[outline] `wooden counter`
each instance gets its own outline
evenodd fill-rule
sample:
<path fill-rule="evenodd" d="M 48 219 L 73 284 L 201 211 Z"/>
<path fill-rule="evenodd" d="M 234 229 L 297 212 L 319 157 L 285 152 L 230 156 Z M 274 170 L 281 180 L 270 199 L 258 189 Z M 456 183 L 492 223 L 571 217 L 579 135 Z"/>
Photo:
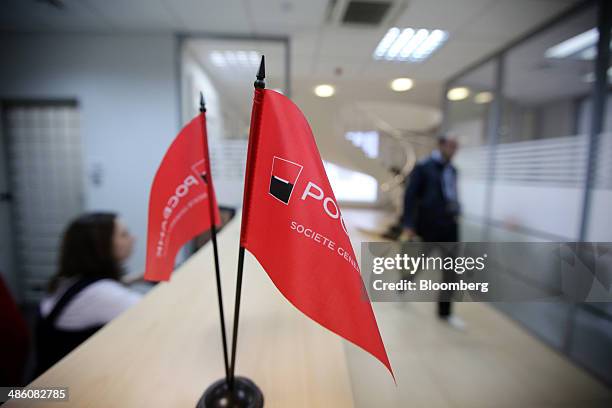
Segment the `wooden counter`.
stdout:
<path fill-rule="evenodd" d="M 113 321 L 32 383 L 33 387 L 69 387 L 69 402 L 36 403 L 36 406 L 63 407 L 194 407 L 206 387 L 224 375 L 212 252 L 212 245 L 208 244 L 181 266 L 173 275 L 169 283 L 159 284 L 137 305 Z M 342 340 L 301 314 L 278 291 L 254 257 L 246 252 L 237 359 L 237 375 L 249 376 L 264 392 L 266 407 L 349 407 L 354 405 Z M 228 336 L 231 332 L 240 221 L 238 216 L 218 234 Z M 6 407 L 28 406 L 33 403 L 10 401 Z"/>

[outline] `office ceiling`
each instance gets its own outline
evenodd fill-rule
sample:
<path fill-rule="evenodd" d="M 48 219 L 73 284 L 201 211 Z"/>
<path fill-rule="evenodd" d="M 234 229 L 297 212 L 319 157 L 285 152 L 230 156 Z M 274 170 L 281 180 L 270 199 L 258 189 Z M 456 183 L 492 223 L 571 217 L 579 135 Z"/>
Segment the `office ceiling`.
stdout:
<path fill-rule="evenodd" d="M 312 85 L 319 82 L 336 82 L 348 87 L 359 82 L 367 92 L 367 99 L 412 102 L 433 106 L 439 105 L 441 85 L 445 79 L 571 6 L 575 0 L 392 0 L 392 12 L 379 26 L 369 27 L 343 24 L 334 17 L 334 6 L 345 4 L 348 0 L 141 0 L 2 0 L 0 4 L 0 31 L 70 32 L 95 32 L 106 33 L 129 32 L 155 33 L 182 32 L 207 32 L 252 35 L 281 35 L 291 37 L 292 75 L 296 94 L 310 90 Z M 376 61 L 372 59 L 372 51 L 390 26 L 438 29 L 449 31 L 449 40 L 429 59 L 419 64 Z M 410 92 L 395 94 L 387 88 L 388 81 L 399 76 L 407 76 L 415 79 L 415 88 Z"/>

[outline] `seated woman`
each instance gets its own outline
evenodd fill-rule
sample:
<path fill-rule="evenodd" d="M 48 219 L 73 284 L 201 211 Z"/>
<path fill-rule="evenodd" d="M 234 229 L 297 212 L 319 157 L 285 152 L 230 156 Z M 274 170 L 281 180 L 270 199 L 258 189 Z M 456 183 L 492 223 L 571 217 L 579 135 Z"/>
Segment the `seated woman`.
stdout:
<path fill-rule="evenodd" d="M 120 281 L 123 270 L 122 263 L 131 255 L 134 240 L 123 223 L 113 213 L 91 213 L 79 217 L 70 224 L 64 234 L 59 261 L 59 267 L 49 286 L 49 292 L 40 305 L 40 313 L 37 332 L 37 373 L 40 374 L 58 361 L 108 322 L 139 301 L 142 296 L 124 286 Z"/>

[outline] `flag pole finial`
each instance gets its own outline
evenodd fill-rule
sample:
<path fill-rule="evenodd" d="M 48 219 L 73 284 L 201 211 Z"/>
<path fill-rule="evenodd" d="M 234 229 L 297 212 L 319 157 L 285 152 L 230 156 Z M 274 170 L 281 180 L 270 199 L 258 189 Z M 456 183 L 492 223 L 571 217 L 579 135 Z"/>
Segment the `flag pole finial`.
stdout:
<path fill-rule="evenodd" d="M 200 90 L 200 105 L 199 109 L 202 113 L 206 112 L 206 109 L 204 97 L 202 92 Z"/>
<path fill-rule="evenodd" d="M 254 83 L 254 87 L 262 89 L 265 88 L 265 57 L 266 56 L 262 55 L 261 60 L 256 78 L 257 78 L 255 82 Z"/>

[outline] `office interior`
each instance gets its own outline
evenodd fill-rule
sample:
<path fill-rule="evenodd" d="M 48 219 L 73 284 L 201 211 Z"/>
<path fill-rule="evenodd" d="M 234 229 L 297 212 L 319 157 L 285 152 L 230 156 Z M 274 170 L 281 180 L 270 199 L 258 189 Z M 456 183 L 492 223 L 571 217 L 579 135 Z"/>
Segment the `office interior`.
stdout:
<path fill-rule="evenodd" d="M 67 224 L 81 213 L 100 210 L 117 212 L 138 240 L 126 267 L 131 272 L 144 272 L 149 189 L 158 164 L 180 128 L 198 113 L 200 92 L 205 95 L 212 170 L 219 204 L 236 214 L 219 233 L 238 234 L 255 73 L 262 55 L 266 57 L 266 86 L 292 98 L 308 119 L 357 253 L 361 242 L 386 240 L 385 233 L 401 216 L 405 181 L 415 164 L 432 153 L 439 135 L 454 135 L 460 146 L 454 161 L 458 171 L 461 242 L 612 242 L 612 115 L 610 45 L 612 5 L 604 0 L 308 0 L 183 0 L 179 1 L 9 0 L 0 3 L 0 271 L 5 286 L 33 332 L 36 310 L 57 267 L 60 238 Z M 609 407 L 612 402 L 612 307 L 611 303 L 537 302 L 456 303 L 456 312 L 466 323 L 459 331 L 435 319 L 435 303 L 373 302 L 373 308 L 396 375 L 396 385 L 378 362 L 350 343 L 323 333 L 320 348 L 336 347 L 342 386 L 299 388 L 313 395 L 294 397 L 321 407 L 341 388 L 340 407 Z M 177 267 L 194 268 L 194 252 L 211 250 L 209 243 L 186 245 L 177 258 Z M 427 48 L 392 46 L 406 31 L 430 39 Z M 224 278 L 232 291 L 237 247 L 225 252 Z M 22 386 L 34 380 L 26 360 L 20 383 L 3 386 Z M 296 309 L 282 313 L 282 320 L 302 319 Z M 131 336 L 129 325 L 118 323 L 117 336 Z M 534 276 L 534 285 L 555 286 L 544 277 Z M 143 283 L 137 290 L 147 293 L 159 290 Z M 95 372 L 96 366 L 84 364 L 78 370 Z M 306 361 L 319 359 L 315 353 L 298 357 Z"/>

